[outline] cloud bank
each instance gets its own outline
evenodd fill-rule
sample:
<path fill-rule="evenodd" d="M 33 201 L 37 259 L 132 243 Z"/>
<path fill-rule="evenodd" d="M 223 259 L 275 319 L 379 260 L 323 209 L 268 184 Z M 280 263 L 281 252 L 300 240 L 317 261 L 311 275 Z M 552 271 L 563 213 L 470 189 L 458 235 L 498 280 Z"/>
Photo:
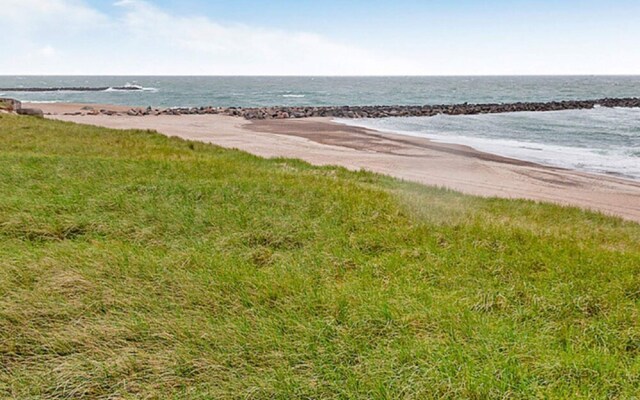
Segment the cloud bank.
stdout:
<path fill-rule="evenodd" d="M 0 12 L 0 25 L 9 28 L 12 40 L 0 44 L 0 51 L 11 56 L 0 58 L 0 74 L 108 74 L 207 75 L 378 75 L 420 72 L 410 61 L 385 57 L 346 43 L 339 43 L 317 34 L 306 32 L 290 32 L 238 24 L 224 24 L 202 16 L 175 16 L 143 0 L 122 0 L 113 4 L 115 12 L 109 15 L 102 13 L 79 0 L 4 0 Z"/>
<path fill-rule="evenodd" d="M 317 16 L 311 8 L 288 10 L 287 16 L 305 17 L 300 21 L 315 28 L 317 32 L 282 28 L 266 16 L 251 24 L 229 22 L 212 15 L 201 15 L 185 6 L 178 12 L 157 6 L 153 0 L 0 0 L 0 24 L 4 36 L 0 43 L 0 74 L 68 75 L 501 75 L 555 74 L 640 74 L 640 53 L 637 49 L 638 25 L 635 16 L 640 10 L 637 1 L 603 5 L 595 2 L 569 1 L 560 3 L 547 1 L 545 8 L 529 2 L 509 3 L 505 0 L 487 2 L 481 5 L 470 2 L 442 2 L 438 8 L 430 2 L 401 1 L 379 2 L 329 0 L 313 7 L 341 11 L 332 22 L 330 16 Z M 259 0 L 244 0 L 243 4 L 259 4 Z M 220 8 L 230 2 L 210 2 Z M 273 4 L 286 8 L 292 1 Z"/>

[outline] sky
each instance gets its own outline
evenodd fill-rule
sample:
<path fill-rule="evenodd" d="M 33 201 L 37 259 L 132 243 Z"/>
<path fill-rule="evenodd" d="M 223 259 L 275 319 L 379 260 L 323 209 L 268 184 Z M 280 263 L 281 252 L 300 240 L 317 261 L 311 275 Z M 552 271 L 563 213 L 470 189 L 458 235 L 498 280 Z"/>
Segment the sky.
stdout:
<path fill-rule="evenodd" d="M 436 1 L 392 0 L 285 0 L 279 1 L 233 0 L 1 0 L 0 16 L 3 38 L 0 42 L 0 74 L 5 75 L 553 75 L 640 74 L 640 0 L 611 1 L 545 0 L 532 1 L 516 0 L 441 0 Z"/>

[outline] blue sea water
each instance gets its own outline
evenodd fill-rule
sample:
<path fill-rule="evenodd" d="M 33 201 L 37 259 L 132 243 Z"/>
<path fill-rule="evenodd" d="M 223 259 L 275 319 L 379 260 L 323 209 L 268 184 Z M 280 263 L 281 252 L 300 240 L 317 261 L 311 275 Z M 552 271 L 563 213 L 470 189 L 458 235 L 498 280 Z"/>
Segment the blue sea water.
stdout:
<path fill-rule="evenodd" d="M 0 96 L 14 97 L 24 101 L 47 102 L 76 102 L 161 107 L 206 106 L 232 106 L 249 107 L 283 105 L 321 106 L 326 105 L 408 105 L 569 100 L 611 97 L 640 97 L 640 76 L 590 76 L 468 77 L 219 77 L 65 76 L 0 76 L 0 87 L 120 87 L 128 84 L 142 86 L 141 91 L 120 91 L 111 89 L 98 92 L 53 92 L 33 93 L 0 91 Z M 480 150 L 545 164 L 593 172 L 612 174 L 640 180 L 640 109 L 616 109 L 598 108 L 593 110 L 463 116 L 447 116 L 358 120 L 345 120 L 341 122 L 403 134 L 420 136 L 447 142 L 465 144 Z"/>
<path fill-rule="evenodd" d="M 286 105 L 408 105 L 534 101 L 585 99 L 608 97 L 640 97 L 640 76 L 512 77 L 201 77 L 69 76 L 65 77 L 23 76 L 0 76 L 0 88 L 15 87 L 117 87 L 132 84 L 142 86 L 146 90 L 138 91 L 67 92 L 32 93 L 14 92 L 0 92 L 0 96 L 4 95 L 27 101 L 47 101 L 97 103 L 160 107 L 199 106 L 239 106 L 244 107 Z"/>
<path fill-rule="evenodd" d="M 352 120 L 341 119 L 337 122 L 389 132 L 428 138 L 440 142 L 463 144 L 482 151 L 537 163 L 595 173 L 616 175 L 620 177 L 640 180 L 640 109 L 600 107 L 592 110 L 575 110 L 544 112 L 525 112 L 498 114 L 419 117 Z"/>

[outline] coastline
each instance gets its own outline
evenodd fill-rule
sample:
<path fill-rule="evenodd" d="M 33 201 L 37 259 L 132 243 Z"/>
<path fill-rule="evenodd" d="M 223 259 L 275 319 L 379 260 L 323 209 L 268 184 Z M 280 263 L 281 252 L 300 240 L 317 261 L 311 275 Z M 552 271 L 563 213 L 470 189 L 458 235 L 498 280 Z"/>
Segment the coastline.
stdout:
<path fill-rule="evenodd" d="M 59 103 L 34 103 L 29 106 L 43 109 L 49 118 L 119 129 L 153 129 L 163 134 L 243 150 L 259 156 L 298 158 L 316 165 L 337 165 L 356 170 L 363 169 L 423 184 L 448 188 L 468 194 L 490 197 L 519 198 L 581 207 L 640 222 L 640 182 L 541 165 L 479 151 L 464 145 L 441 143 L 422 138 L 380 132 L 364 128 L 348 126 L 334 122 L 328 117 L 315 117 L 300 119 L 268 119 L 250 120 L 224 115 L 208 114 L 131 116 L 127 115 L 89 115 L 83 107 L 101 108 L 121 112 L 132 107 L 86 104 Z"/>

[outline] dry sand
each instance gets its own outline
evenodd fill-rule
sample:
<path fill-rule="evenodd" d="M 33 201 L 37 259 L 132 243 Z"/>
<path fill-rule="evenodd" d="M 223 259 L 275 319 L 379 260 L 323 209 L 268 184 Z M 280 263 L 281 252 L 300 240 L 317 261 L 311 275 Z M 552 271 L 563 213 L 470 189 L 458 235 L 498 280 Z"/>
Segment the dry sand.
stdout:
<path fill-rule="evenodd" d="M 61 115 L 79 111 L 84 105 L 70 104 L 34 104 L 33 107 L 42 108 L 49 118 L 119 129 L 153 129 L 166 135 L 216 144 L 224 147 L 241 149 L 260 156 L 299 158 L 316 165 L 338 165 L 353 169 L 364 169 L 424 184 L 445 187 L 474 195 L 529 199 L 582 207 L 640 222 L 640 182 L 612 177 L 554 168 L 480 152 L 466 146 L 437 143 L 424 139 L 384 133 L 337 124 L 326 118 L 249 121 L 233 117 L 213 115 L 150 116 Z M 95 109 L 105 108 L 121 111 L 122 107 L 93 105 Z"/>

